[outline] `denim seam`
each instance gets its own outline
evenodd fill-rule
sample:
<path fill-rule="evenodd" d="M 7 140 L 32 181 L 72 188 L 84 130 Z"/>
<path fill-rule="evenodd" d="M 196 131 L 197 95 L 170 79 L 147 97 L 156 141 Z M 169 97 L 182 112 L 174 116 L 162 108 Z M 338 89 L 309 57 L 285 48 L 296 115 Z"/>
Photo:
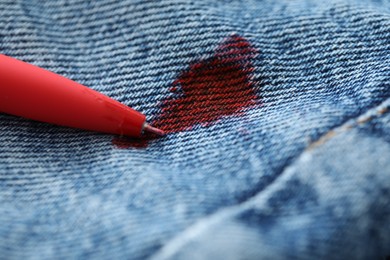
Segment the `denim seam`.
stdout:
<path fill-rule="evenodd" d="M 158 259 L 160 255 L 164 255 L 165 248 L 170 245 L 175 241 L 179 240 L 180 237 L 185 235 L 190 230 L 197 226 L 200 226 L 203 222 L 212 221 L 211 224 L 216 223 L 221 219 L 216 217 L 217 215 L 226 213 L 230 208 L 233 212 L 237 212 L 241 206 L 244 206 L 256 197 L 265 192 L 284 176 L 285 172 L 290 168 L 303 156 L 308 152 L 312 152 L 316 148 L 338 134 L 347 130 L 350 130 L 359 125 L 367 123 L 375 118 L 381 117 L 390 111 L 390 97 L 380 104 L 354 117 L 344 121 L 343 123 L 333 128 L 323 135 L 316 141 L 314 142 L 301 152 L 291 163 L 284 167 L 274 180 L 263 189 L 257 193 L 240 203 L 233 205 L 221 208 L 197 221 L 176 235 L 158 250 L 149 257 L 149 259 Z M 181 246 L 180 245 L 173 253 L 180 251 Z M 215 222 L 211 220 L 216 219 Z M 181 244 L 185 246 L 185 243 Z"/>
<path fill-rule="evenodd" d="M 390 111 L 390 98 L 381 103 L 381 104 L 353 118 L 346 121 L 339 126 L 333 128 L 323 135 L 318 139 L 310 144 L 304 151 L 310 151 L 322 145 L 329 140 L 339 134 L 353 129 L 357 127 L 365 124 L 371 121 L 376 118 L 380 118 Z"/>

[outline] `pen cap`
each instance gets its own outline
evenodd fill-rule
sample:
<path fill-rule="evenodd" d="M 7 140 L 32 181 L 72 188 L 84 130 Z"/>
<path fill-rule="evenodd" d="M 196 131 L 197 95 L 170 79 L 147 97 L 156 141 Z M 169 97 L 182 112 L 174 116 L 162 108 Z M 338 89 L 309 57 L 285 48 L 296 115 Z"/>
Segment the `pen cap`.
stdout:
<path fill-rule="evenodd" d="M 31 119 L 54 124 L 82 129 L 136 137 L 140 136 L 145 122 L 145 116 L 138 112 L 100 93 L 73 81 L 49 71 L 7 56 L 0 54 L 0 112 L 6 113 Z"/>

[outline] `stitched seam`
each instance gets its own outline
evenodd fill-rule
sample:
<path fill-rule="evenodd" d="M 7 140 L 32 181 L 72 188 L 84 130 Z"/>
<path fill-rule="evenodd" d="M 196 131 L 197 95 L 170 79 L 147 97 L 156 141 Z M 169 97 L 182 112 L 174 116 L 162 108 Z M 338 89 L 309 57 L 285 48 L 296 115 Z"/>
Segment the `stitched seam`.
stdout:
<path fill-rule="evenodd" d="M 240 203 L 233 205 L 228 206 L 218 209 L 213 213 L 209 214 L 195 222 L 173 237 L 163 246 L 156 252 L 149 257 L 149 259 L 154 259 L 170 244 L 195 226 L 210 219 L 223 212 L 230 208 L 236 208 L 241 206 L 245 204 L 249 201 L 258 196 L 270 187 L 274 183 L 279 180 L 281 176 L 284 176 L 286 169 L 290 167 L 296 163 L 306 152 L 311 151 L 336 135 L 340 132 L 344 132 L 358 126 L 367 123 L 375 118 L 381 117 L 388 112 L 390 112 L 390 98 L 388 98 L 380 104 L 374 107 L 369 109 L 362 113 L 352 118 L 346 120 L 341 124 L 335 127 L 334 127 L 325 134 L 321 136 L 318 140 L 314 142 L 301 152 L 291 163 L 284 167 L 280 172 L 280 174 L 276 174 L 276 177 L 263 189 L 252 196 L 248 198 L 244 201 Z M 177 252 L 183 247 L 181 245 L 180 247 L 174 251 Z M 374 115 L 369 113 L 375 111 Z M 319 143 L 322 138 L 323 142 Z"/>
<path fill-rule="evenodd" d="M 390 105 L 384 103 L 390 100 L 389 98 L 379 105 L 374 108 L 370 109 L 358 116 L 348 120 L 339 126 L 333 128 L 323 135 L 317 140 L 311 143 L 303 152 L 311 150 L 320 146 L 334 137 L 339 134 L 353 129 L 364 124 L 368 123 L 374 119 L 379 118 L 389 112 L 390 112 Z M 372 110 L 376 110 L 374 114 L 365 115 Z"/>

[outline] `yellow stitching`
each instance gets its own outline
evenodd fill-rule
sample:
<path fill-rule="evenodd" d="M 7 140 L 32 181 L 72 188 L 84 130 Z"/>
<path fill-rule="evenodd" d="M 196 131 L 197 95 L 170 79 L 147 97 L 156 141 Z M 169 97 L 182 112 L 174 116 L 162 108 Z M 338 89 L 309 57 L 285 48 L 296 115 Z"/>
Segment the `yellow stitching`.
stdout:
<path fill-rule="evenodd" d="M 378 117 L 390 111 L 388 107 L 383 107 L 385 108 L 382 108 L 377 111 L 375 116 L 370 115 L 370 116 L 356 120 L 356 124 L 347 124 L 340 127 L 337 131 L 333 129 L 328 132 L 322 136 L 316 141 L 315 141 L 308 146 L 305 150 L 310 150 L 319 146 L 323 144 L 338 134 L 338 133 L 347 131 L 352 129 L 358 125 L 361 125 L 366 123 L 372 120 L 373 119 Z"/>

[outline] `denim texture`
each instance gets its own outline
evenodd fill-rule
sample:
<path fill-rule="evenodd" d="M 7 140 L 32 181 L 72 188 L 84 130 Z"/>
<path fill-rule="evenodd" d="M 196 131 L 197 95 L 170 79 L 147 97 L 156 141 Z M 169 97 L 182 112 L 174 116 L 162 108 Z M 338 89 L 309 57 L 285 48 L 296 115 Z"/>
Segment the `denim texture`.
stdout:
<path fill-rule="evenodd" d="M 377 0 L 309 1 L 300 0 L 260 1 L 169 0 L 165 1 L 3 0 L 0 4 L 0 52 L 56 72 L 101 92 L 146 114 L 150 122 L 157 121 L 164 128 L 171 120 L 158 121 L 159 115 L 168 109 L 166 100 L 176 96 L 171 89 L 179 77 L 197 64 L 206 67 L 223 57 L 240 66 L 257 98 L 256 104 L 217 118 L 209 123 L 199 123 L 137 147 L 121 147 L 112 143 L 114 136 L 49 125 L 0 113 L 0 259 L 118 259 L 379 259 L 390 253 L 390 2 Z M 223 52 L 219 48 L 236 37 L 241 37 L 251 46 L 244 56 L 234 51 Z M 174 109 L 190 113 L 194 106 L 190 103 L 185 109 L 179 105 Z"/>

